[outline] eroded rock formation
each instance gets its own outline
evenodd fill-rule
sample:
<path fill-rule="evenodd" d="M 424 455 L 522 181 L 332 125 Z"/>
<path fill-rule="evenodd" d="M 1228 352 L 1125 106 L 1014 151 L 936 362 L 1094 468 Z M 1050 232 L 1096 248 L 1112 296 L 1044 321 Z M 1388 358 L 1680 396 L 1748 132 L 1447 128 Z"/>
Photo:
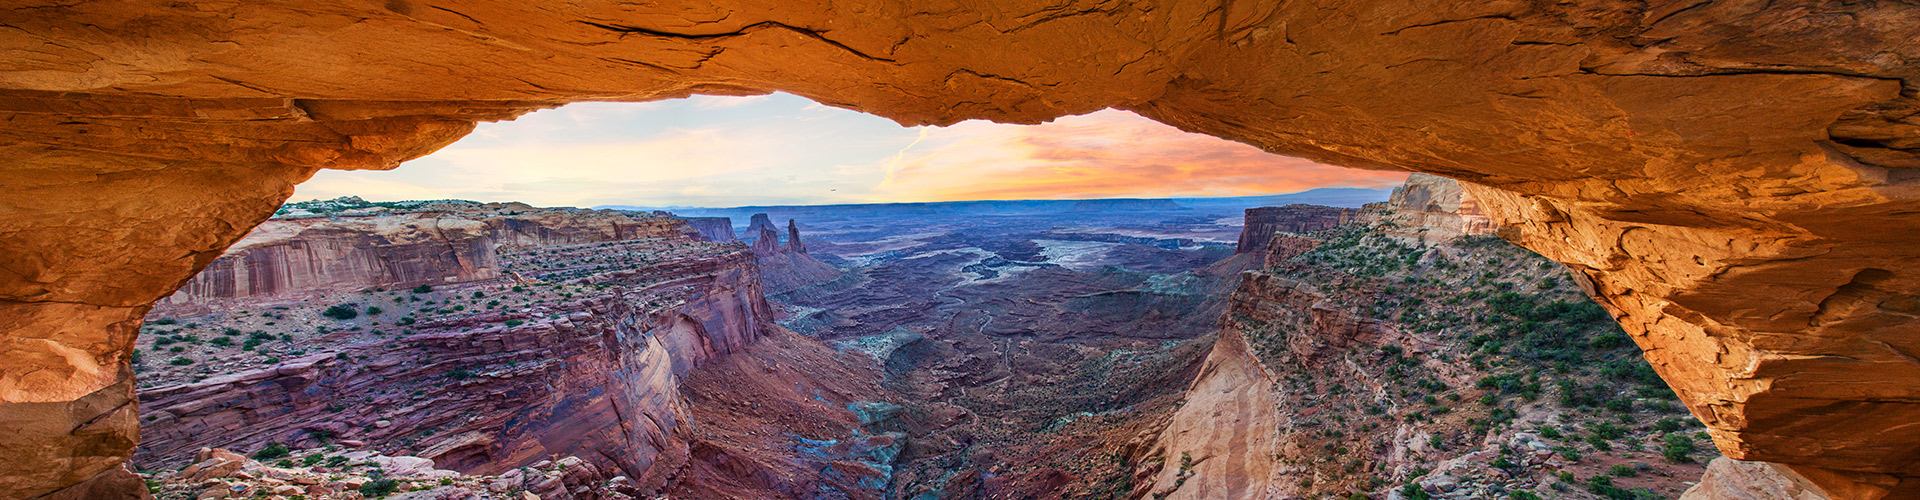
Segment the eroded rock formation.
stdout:
<path fill-rule="evenodd" d="M 1247 209 L 1240 239 L 1236 247 L 1236 253 L 1262 252 L 1277 233 L 1300 233 L 1328 229 L 1357 220 L 1360 210 L 1298 204 L 1279 207 L 1264 207 Z"/>
<path fill-rule="evenodd" d="M 1387 205 L 1393 216 L 1393 222 L 1416 232 L 1425 240 L 1440 241 L 1464 235 L 1493 234 L 1495 225 L 1480 208 L 1478 201 L 1464 191 L 1459 183 L 1451 179 L 1423 173 L 1413 173 L 1403 186 L 1395 189 Z"/>
<path fill-rule="evenodd" d="M 1916 189 L 1920 8 L 1894 2 L 1501 2 L 1323 1 L 1270 4 L 1127 1 L 1091 4 L 978 6 L 939 2 L 562 4 L 398 0 L 376 4 L 12 3 L 0 66 L 1 157 L 0 336 L 0 496 L 38 498 L 117 468 L 135 439 L 127 361 L 139 317 L 263 220 L 316 168 L 390 168 L 452 142 L 483 121 L 580 100 L 652 100 L 693 94 L 754 94 L 778 90 L 915 124 L 945 124 L 972 117 L 1026 123 L 1111 107 L 1281 153 L 1355 167 L 1417 170 L 1462 179 L 1505 236 L 1580 269 L 1731 457 L 1786 463 L 1843 497 L 1874 498 L 1919 491 L 1920 333 L 1915 332 L 1920 189 Z"/>
<path fill-rule="evenodd" d="M 757 227 L 757 235 L 751 247 L 759 263 L 762 282 L 769 294 L 783 293 L 806 286 L 831 280 L 843 273 L 840 269 L 807 255 L 805 245 L 801 241 L 800 233 L 794 220 L 789 218 L 786 232 L 787 240 L 782 242 L 779 235 L 765 214 L 754 214 L 751 227 Z"/>
<path fill-rule="evenodd" d="M 214 303 L 288 301 L 329 292 L 350 291 L 381 287 L 396 288 L 476 281 L 498 277 L 501 273 L 497 250 L 650 238 L 687 239 L 688 227 L 673 219 L 620 212 L 540 209 L 518 203 L 490 204 L 439 202 L 398 214 L 376 213 L 328 217 L 276 218 L 259 225 L 175 293 L 157 303 L 157 311 L 173 314 L 207 310 Z"/>
<path fill-rule="evenodd" d="M 682 219 L 692 228 L 698 232 L 705 241 L 722 242 L 738 241 L 729 217 L 687 217 Z"/>
<path fill-rule="evenodd" d="M 295 277 L 291 286 L 252 294 L 178 297 L 184 306 L 220 297 L 270 303 L 296 289 L 310 295 L 397 285 L 467 283 L 451 296 L 511 295 L 522 290 L 510 280 L 495 280 L 496 268 L 518 266 L 522 274 L 589 285 L 592 294 L 558 303 L 483 310 L 458 315 L 449 302 L 363 333 L 358 326 L 306 341 L 306 355 L 255 369 L 140 390 L 145 424 L 141 460 L 149 465 L 176 464 L 202 447 L 254 448 L 270 441 L 314 445 L 329 439 L 344 439 L 434 459 L 439 467 L 494 475 L 553 456 L 581 456 L 608 474 L 630 477 L 642 490 L 658 490 L 688 457 L 690 415 L 679 394 L 680 379 L 706 362 L 743 350 L 773 327 L 752 254 L 738 245 L 698 244 L 678 219 L 621 213 L 470 204 L 454 210 L 364 216 L 359 218 L 274 220 L 248 238 L 251 242 L 218 261 L 237 268 L 343 270 Z M 611 255 L 645 254 L 642 264 L 616 271 L 581 275 L 579 270 Z M 222 283 L 230 274 L 201 275 L 195 282 Z M 355 272 L 406 269 L 405 277 Z M 347 294 L 377 301 L 381 295 Z"/>

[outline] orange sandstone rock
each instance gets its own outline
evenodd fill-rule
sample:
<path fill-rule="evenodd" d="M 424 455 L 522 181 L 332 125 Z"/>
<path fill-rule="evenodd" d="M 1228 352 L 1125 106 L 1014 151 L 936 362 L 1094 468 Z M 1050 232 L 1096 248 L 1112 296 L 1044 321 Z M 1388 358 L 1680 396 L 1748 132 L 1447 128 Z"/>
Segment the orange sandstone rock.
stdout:
<path fill-rule="evenodd" d="M 1920 174 L 1920 91 L 1920 10 L 1907 4 L 1800 1 L 1703 3 L 1338 0 L 1274 3 L 1213 3 L 1137 0 L 1048 4 L 924 2 L 584 3 L 398 0 L 324 5 L 134 1 L 46 5 L 15 0 L 0 45 L 0 367 L 0 497 L 42 497 L 117 468 L 136 440 L 126 363 L 138 318 L 259 223 L 317 168 L 390 168 L 456 140 L 474 125 L 568 102 L 784 91 L 912 124 L 947 124 L 976 117 L 1023 124 L 1110 107 L 1281 153 L 1355 167 L 1415 170 L 1461 179 L 1505 237 L 1579 269 L 1731 457 L 1784 463 L 1842 498 L 1910 497 L 1920 490 L 1920 298 Z"/>

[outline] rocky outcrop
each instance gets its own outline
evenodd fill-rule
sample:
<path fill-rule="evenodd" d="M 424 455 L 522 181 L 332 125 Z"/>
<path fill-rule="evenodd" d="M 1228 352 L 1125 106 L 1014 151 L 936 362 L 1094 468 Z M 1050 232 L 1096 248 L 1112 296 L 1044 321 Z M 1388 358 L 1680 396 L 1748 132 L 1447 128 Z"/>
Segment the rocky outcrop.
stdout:
<path fill-rule="evenodd" d="M 1466 235 L 1481 235 L 1494 233 L 1495 225 L 1480 208 L 1479 203 L 1454 180 L 1424 173 L 1415 173 L 1410 175 L 1403 186 L 1395 189 L 1387 204 L 1393 222 L 1431 241 L 1439 241 Z"/>
<path fill-rule="evenodd" d="M 703 241 L 720 242 L 728 242 L 737 241 L 730 218 L 726 217 L 684 217 L 680 219 L 685 221 L 689 226 L 698 232 Z"/>
<path fill-rule="evenodd" d="M 796 223 L 793 219 L 789 219 L 787 227 L 788 238 L 785 246 L 787 253 L 806 254 L 806 248 L 801 239 Z"/>
<path fill-rule="evenodd" d="M 750 222 L 745 234 L 758 236 L 764 232 L 776 230 L 767 213 L 755 213 L 750 218 Z"/>
<path fill-rule="evenodd" d="M 0 451 L 0 497 L 38 497 L 113 468 L 125 458 L 136 422 L 115 416 L 132 402 L 125 369 L 139 317 L 272 213 L 317 168 L 388 169 L 456 140 L 482 122 L 581 100 L 653 100 L 699 93 L 739 95 L 783 91 L 913 124 L 948 124 L 972 118 L 1028 123 L 1111 107 L 1284 154 L 1355 167 L 1417 170 L 1461 179 L 1506 236 L 1581 271 L 1731 457 L 1789 463 L 1815 482 L 1871 498 L 1920 491 L 1913 450 L 1920 446 L 1920 367 L 1913 299 L 1920 273 L 1911 263 L 1920 244 L 1914 122 L 1918 12 L 1906 4 L 1863 2 L 1570 3 L 1361 1 L 1215 5 L 1128 3 L 971 8 L 925 3 L 656 4 L 436 3 L 401 1 L 330 6 L 229 4 L 189 9 L 167 2 L 35 4 L 6 33 L 7 71 L 0 73 L 5 222 L 0 231 L 0 341 Z"/>
<path fill-rule="evenodd" d="M 1830 498 L 1822 490 L 1794 472 L 1776 464 L 1741 461 L 1722 457 L 1712 460 L 1699 483 L 1685 492 L 1679 500 L 1826 500 Z"/>
<path fill-rule="evenodd" d="M 1279 473 L 1282 465 L 1274 458 L 1280 442 L 1273 430 L 1282 426 L 1278 400 L 1271 388 L 1275 381 L 1251 351 L 1243 335 L 1234 329 L 1222 332 L 1197 377 L 1187 391 L 1187 398 L 1160 434 L 1153 454 L 1161 458 L 1147 488 L 1153 498 L 1205 500 L 1250 500 L 1267 498 L 1287 477 Z"/>
<path fill-rule="evenodd" d="M 753 221 L 758 228 L 758 235 L 751 247 L 759 263 L 761 279 L 769 294 L 780 294 L 811 285 L 829 281 L 843 274 L 840 269 L 808 255 L 795 221 L 790 218 L 787 227 L 787 240 L 783 243 L 765 214 L 755 214 Z"/>
<path fill-rule="evenodd" d="M 1264 251 L 1276 233 L 1301 233 L 1329 229 L 1358 220 L 1359 210 L 1311 205 L 1296 204 L 1280 207 L 1263 207 L 1246 209 L 1243 228 L 1236 249 L 1236 253 L 1251 253 Z"/>

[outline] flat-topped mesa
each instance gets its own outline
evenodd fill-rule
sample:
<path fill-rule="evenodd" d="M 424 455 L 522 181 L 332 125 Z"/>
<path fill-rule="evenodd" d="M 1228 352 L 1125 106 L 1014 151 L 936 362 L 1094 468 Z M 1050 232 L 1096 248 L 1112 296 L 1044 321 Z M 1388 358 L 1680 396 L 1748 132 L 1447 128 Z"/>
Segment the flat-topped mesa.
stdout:
<path fill-rule="evenodd" d="M 172 295 L 155 304 L 160 315 L 191 314 L 238 303 L 296 300 L 322 293 L 480 281 L 499 277 L 501 270 L 496 251 L 569 244 L 642 239 L 692 241 L 695 236 L 685 223 L 674 219 L 630 212 L 537 208 L 518 203 L 427 202 L 411 205 L 404 211 L 369 211 L 339 215 L 275 218 L 261 224 Z"/>
<path fill-rule="evenodd" d="M 698 232 L 703 241 L 719 242 L 724 243 L 738 240 L 729 217 L 681 217 L 689 226 Z"/>
<path fill-rule="evenodd" d="M 755 213 L 750 218 L 750 223 L 744 234 L 755 235 L 759 234 L 763 230 L 774 230 L 774 226 L 768 214 L 766 213 Z"/>
<path fill-rule="evenodd" d="M 1302 233 L 1333 228 L 1356 221 L 1360 210 L 1301 204 L 1294 204 L 1280 207 L 1262 207 L 1245 209 L 1244 225 L 1236 249 L 1236 254 L 1264 252 L 1276 233 Z"/>

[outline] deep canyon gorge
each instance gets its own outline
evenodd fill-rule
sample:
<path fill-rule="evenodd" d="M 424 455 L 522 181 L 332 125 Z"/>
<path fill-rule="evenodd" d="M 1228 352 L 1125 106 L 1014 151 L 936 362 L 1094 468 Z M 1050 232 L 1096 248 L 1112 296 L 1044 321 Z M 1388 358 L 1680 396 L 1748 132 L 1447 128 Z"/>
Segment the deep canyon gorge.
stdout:
<path fill-rule="evenodd" d="M 579 101 L 648 101 L 698 94 L 747 95 L 781 91 L 918 125 L 980 119 L 1026 123 L 1114 107 L 1192 131 L 1335 165 L 1432 173 L 1459 180 L 1487 220 L 1466 222 L 1570 268 L 1559 284 L 1593 297 L 1638 350 L 1723 455 L 1756 463 L 1712 466 L 1709 478 L 1796 477 L 1836 499 L 1910 498 L 1920 494 L 1920 340 L 1916 284 L 1920 95 L 1920 8 L 1904 2 L 1417 2 L 1382 0 L 1265 3 L 1093 1 L 1040 4 L 921 2 L 585 3 L 398 0 L 324 5 L 150 2 L 12 2 L 0 36 L 0 135 L 0 497 L 113 498 L 146 490 L 124 465 L 144 440 L 133 352 L 180 328 L 142 323 L 154 311 L 251 294 L 360 292 L 296 287 L 307 278 L 418 281 L 450 268 L 465 274 L 415 295 L 476 318 L 417 326 L 462 333 L 413 345 L 387 328 L 303 333 L 385 348 L 328 359 L 283 356 L 289 372 L 182 381 L 184 391 L 284 380 L 254 393 L 290 410 L 281 415 L 188 405 L 167 418 L 223 426 L 327 415 L 354 385 L 300 383 L 364 376 L 439 377 L 438 385 L 520 399 L 545 418 L 602 425 L 595 435 L 495 436 L 489 445 L 443 446 L 451 466 L 546 453 L 585 454 L 541 470 L 562 477 L 626 477 L 637 491 L 679 483 L 642 474 L 661 461 L 744 456 L 668 431 L 663 415 L 702 415 L 701 397 L 582 391 L 539 403 L 518 384 L 578 377 L 595 388 L 635 388 L 669 377 L 714 405 L 754 408 L 756 400 L 701 392 L 701 381 L 755 388 L 770 402 L 798 395 L 789 385 L 703 379 L 705 366 L 780 370 L 782 355 L 753 348 L 790 330 L 850 329 L 864 339 L 900 327 L 905 359 L 876 369 L 833 349 L 810 351 L 807 360 L 845 372 L 813 383 L 831 403 L 882 402 L 887 391 L 973 408 L 1028 406 L 1013 379 L 1058 372 L 1029 360 L 1095 360 L 1047 336 L 1012 343 L 1001 325 L 1080 325 L 1132 344 L 1101 348 L 1131 352 L 1222 321 L 1210 354 L 1153 351 L 1163 366 L 1076 382 L 1091 399 L 1117 383 L 1142 396 L 1190 382 L 1223 391 L 1213 402 L 1139 399 L 1137 408 L 1275 419 L 1252 402 L 1290 409 L 1360 389 L 1286 384 L 1264 393 L 1256 385 L 1291 376 L 1251 362 L 1283 359 L 1289 367 L 1389 369 L 1416 349 L 1421 332 L 1366 321 L 1406 317 L 1405 300 L 1366 304 L 1335 299 L 1362 286 L 1314 269 L 1280 267 L 1257 289 L 1233 281 L 1230 296 L 1304 305 L 1323 295 L 1364 315 L 1314 314 L 1387 356 L 1362 360 L 1342 349 L 1298 344 L 1290 309 L 1206 302 L 1204 276 L 1169 284 L 1130 274 L 1066 276 L 1058 296 L 997 282 L 956 288 L 911 309 L 847 310 L 801 285 L 828 270 L 792 256 L 833 252 L 811 242 L 786 252 L 796 271 L 763 282 L 742 281 L 752 249 L 677 244 L 720 232 L 702 223 L 664 234 L 544 235 L 464 217 L 396 224 L 390 237 L 488 241 L 506 253 L 449 255 L 421 248 L 409 265 L 292 269 L 218 263 L 318 169 L 390 169 L 461 138 L 476 124 Z M 1020 438 L 971 430 L 943 435 L 960 447 L 903 448 L 891 477 L 942 491 L 1073 483 L 1093 473 L 995 472 L 933 477 L 996 461 L 963 445 Z M 777 428 L 803 414 L 839 423 L 796 442 L 826 462 L 894 447 L 888 406 L 833 407 L 806 395 L 757 417 Z M 376 444 L 418 424 L 446 432 L 539 425 L 507 414 L 416 415 L 385 427 L 311 429 Z M 1350 257 L 1327 245 L 1386 250 L 1363 235 L 1329 235 L 1320 243 L 1273 237 L 1271 248 L 1237 255 Z M 538 289 L 552 312 L 494 322 L 469 301 Z M 986 315 L 930 325 L 910 314 L 1016 295 L 971 292 L 998 285 L 1025 296 Z M 1218 466 L 1245 471 L 1254 461 L 1161 456 L 1152 489 Z M 304 254 L 354 260 L 352 241 L 315 233 L 312 247 L 259 246 L 262 263 Z M 1271 467 L 1322 478 L 1283 486 L 1308 492 L 1364 476 L 1329 464 L 1296 460 Z M 827 281 L 873 297 L 921 295 L 881 286 L 868 273 L 913 273 L 858 261 L 861 269 Z M 1504 317 L 1546 325 L 1591 314 L 1545 303 L 1505 301 Z M 1133 272 L 1176 275 L 1214 264 L 1141 250 Z M 592 244 L 657 260 L 619 274 L 594 270 Z M 716 427 L 707 443 L 775 447 L 790 437 Z M 462 279 L 516 279 L 565 284 L 562 288 L 438 290 Z M 861 490 L 879 468 L 851 465 L 816 486 Z M 1056 271 L 1004 256 L 980 281 Z M 1141 443 L 1104 466 L 1134 468 L 1174 445 Z M 1232 320 L 1145 314 L 1184 300 Z M 596 456 L 587 443 L 624 443 L 659 455 Z M 725 459 L 724 478 L 784 468 Z M 1299 433 L 1264 438 L 1281 451 L 1314 445 Z M 1479 347 L 1529 345 L 1492 327 Z M 776 283 L 787 309 L 745 298 Z M 1139 316 L 1075 317 L 1071 302 Z M 416 401 L 410 392 L 350 394 L 395 405 Z M 694 282 L 657 282 L 646 270 L 677 267 Z M 1010 449 L 1028 456 L 1077 445 L 1023 442 Z M 1430 284 L 1402 264 L 1377 276 Z M 559 346 L 581 358 L 532 367 Z M 1262 335 L 1287 339 L 1279 352 L 1253 346 Z M 392 347 L 417 350 L 416 358 L 375 359 Z M 1454 359 L 1423 377 L 1439 384 Z M 1488 280 L 1516 282 L 1505 266 Z M 476 368 L 516 375 L 474 377 Z"/>
<path fill-rule="evenodd" d="M 1298 204 L 1242 209 L 1245 204 L 1298 200 L 1358 204 L 1369 192 L 1314 192 L 1262 199 L 1029 202 L 765 208 L 788 219 L 780 231 L 768 213 L 751 213 L 740 242 L 724 209 L 708 217 L 451 201 L 378 203 L 349 199 L 291 204 L 151 311 L 135 361 L 144 435 L 134 460 L 161 498 L 279 497 L 512 498 L 911 498 L 1393 498 L 1489 498 L 1528 493 L 1553 498 L 1671 498 L 1702 479 L 1708 441 L 1603 310 L 1591 304 L 1565 269 L 1491 236 L 1492 226 L 1457 182 L 1417 175 L 1386 202 L 1351 208 Z M 1754 487 L 1755 479 L 1721 474 L 1728 491 Z M 1687 498 L 1721 498 L 1710 484 Z"/>

